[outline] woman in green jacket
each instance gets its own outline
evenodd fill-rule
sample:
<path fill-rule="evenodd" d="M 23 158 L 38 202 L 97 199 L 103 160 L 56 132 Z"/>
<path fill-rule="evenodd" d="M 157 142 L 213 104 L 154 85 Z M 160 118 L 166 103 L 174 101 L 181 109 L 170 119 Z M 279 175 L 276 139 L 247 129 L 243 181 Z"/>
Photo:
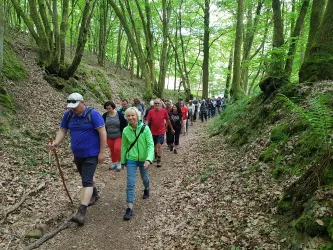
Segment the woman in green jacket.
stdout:
<path fill-rule="evenodd" d="M 127 187 L 126 191 L 127 197 L 127 208 L 124 216 L 124 220 L 130 220 L 133 214 L 134 192 L 135 185 L 136 181 L 136 175 L 137 167 L 139 167 L 140 171 L 141 178 L 143 182 L 144 186 L 144 190 L 143 199 L 149 198 L 149 177 L 148 175 L 149 167 L 153 160 L 154 156 L 154 144 L 152 135 L 150 130 L 148 126 L 144 125 L 140 120 L 140 113 L 135 107 L 131 107 L 126 110 L 125 115 L 129 125 L 124 128 L 122 136 L 122 150 L 121 161 L 122 165 L 127 167 Z"/>

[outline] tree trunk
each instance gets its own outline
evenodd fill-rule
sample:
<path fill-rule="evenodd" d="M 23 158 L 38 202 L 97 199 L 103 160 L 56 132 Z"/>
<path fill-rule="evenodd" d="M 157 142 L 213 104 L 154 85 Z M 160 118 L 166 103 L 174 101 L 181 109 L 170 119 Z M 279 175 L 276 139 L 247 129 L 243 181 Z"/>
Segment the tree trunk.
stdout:
<path fill-rule="evenodd" d="M 281 5 L 280 0 L 272 0 L 273 18 L 274 27 L 273 40 L 273 49 L 278 49 L 272 54 L 273 60 L 272 71 L 271 73 L 276 76 L 281 76 L 283 71 L 283 54 L 280 50 L 279 52 L 278 50 L 284 43 L 283 28 L 283 24 L 281 14 Z"/>
<path fill-rule="evenodd" d="M 202 99 L 204 99 L 208 98 L 208 93 L 209 73 L 209 42 L 210 28 L 209 24 L 210 18 L 210 0 L 205 0 L 204 15 L 204 28 L 203 49 L 204 55 L 202 67 L 203 79 L 202 77 L 203 85 L 202 83 L 203 88 L 202 95 Z"/>
<path fill-rule="evenodd" d="M 284 77 L 284 52 L 282 47 L 284 43 L 283 26 L 281 15 L 281 4 L 280 0 L 272 0 L 273 18 L 274 29 L 273 34 L 273 49 L 271 53 L 271 63 L 268 70 L 268 77 L 263 80 L 259 85 L 261 90 L 263 91 L 266 96 L 269 96 L 271 93 L 282 85 L 285 78 Z"/>
<path fill-rule="evenodd" d="M 233 76 L 231 89 L 230 94 L 233 100 L 235 101 L 241 99 L 245 94 L 243 88 L 242 90 L 241 77 L 241 68 L 240 70 L 241 62 L 242 38 L 243 34 L 243 24 L 244 4 L 244 0 L 238 0 L 237 16 L 236 35 L 235 44 L 233 66 Z"/>
<path fill-rule="evenodd" d="M 70 64 L 69 68 L 62 72 L 61 76 L 65 78 L 69 78 L 69 77 L 73 76 L 79 65 L 81 61 L 83 54 L 86 42 L 90 24 L 94 11 L 97 1 L 97 0 L 94 1 L 91 9 L 90 11 L 90 6 L 91 0 L 86 0 L 86 2 L 84 10 L 82 16 L 81 26 L 80 28 L 78 40 L 76 50 L 76 52 L 71 65 Z"/>
<path fill-rule="evenodd" d="M 140 40 L 136 40 L 134 36 L 132 31 L 133 31 L 130 27 L 127 20 L 124 15 L 120 10 L 114 0 L 109 0 L 109 2 L 111 6 L 115 12 L 121 23 L 127 36 L 128 41 L 132 48 L 133 52 L 135 55 L 138 63 L 141 69 L 143 75 L 145 79 L 145 83 L 146 91 L 145 89 L 144 99 L 151 99 L 152 97 L 151 78 L 149 70 L 146 65 L 147 65 L 144 56 L 141 45 Z M 134 33 L 136 32 L 134 28 Z M 129 17 L 132 18 L 132 16 Z"/>
<path fill-rule="evenodd" d="M 3 1 L 0 1 L 0 83 L 2 83 L 2 79 L 3 65 L 3 44 L 4 38 L 3 40 L 4 34 L 5 20 L 4 5 Z"/>
<path fill-rule="evenodd" d="M 333 59 L 331 55 L 333 55 L 333 34 L 332 36 L 333 25 L 332 21 L 333 17 L 333 1 L 328 1 L 326 9 L 320 26 L 314 39 L 308 55 L 305 59 L 302 65 L 300 70 L 299 75 L 300 82 L 311 81 L 311 82 L 323 80 L 333 80 Z"/>
<path fill-rule="evenodd" d="M 121 52 L 121 48 L 122 32 L 123 34 L 122 30 L 122 26 L 120 22 L 119 24 L 118 34 L 117 45 L 117 52 L 116 63 L 117 67 L 121 67 L 121 59 L 122 57 Z"/>
<path fill-rule="evenodd" d="M 305 54 L 305 58 L 307 56 L 312 45 L 316 34 L 321 23 L 321 22 L 325 8 L 325 0 L 313 0 L 311 13 L 310 22 L 310 27 L 307 45 Z"/>
<path fill-rule="evenodd" d="M 309 4 L 310 0 L 304 0 L 302 5 L 301 8 L 300 13 L 297 19 L 295 28 L 292 35 L 288 53 L 288 55 L 285 66 L 285 72 L 286 80 L 290 80 L 294 58 L 296 51 L 297 42 L 302 28 L 307 11 Z"/>
<path fill-rule="evenodd" d="M 259 1 L 256 10 L 256 15 L 253 21 L 252 18 L 252 8 L 249 8 L 248 13 L 248 18 L 247 23 L 246 34 L 244 38 L 244 45 L 243 52 L 242 67 L 241 72 L 242 70 L 242 77 L 241 75 L 243 90 L 244 88 L 245 93 L 247 93 L 248 85 L 248 78 L 249 70 L 248 61 L 250 61 L 250 54 L 254 38 L 254 36 L 256 32 L 259 21 L 260 16 L 263 3 L 262 1 Z"/>
<path fill-rule="evenodd" d="M 171 11 L 171 4 L 170 0 L 167 4 L 167 0 L 162 0 L 162 10 L 163 36 L 163 40 L 160 59 L 160 68 L 158 84 L 158 95 L 159 97 L 163 97 L 163 93 L 165 86 L 165 82 L 166 74 L 168 66 L 168 57 L 167 59 L 168 53 L 168 43 L 169 23 Z"/>
<path fill-rule="evenodd" d="M 224 93 L 224 97 L 227 98 L 229 97 L 230 86 L 231 80 L 232 69 L 233 63 L 233 48 L 234 50 L 233 46 L 230 51 L 228 66 L 228 71 L 226 81 L 226 85 Z"/>
<path fill-rule="evenodd" d="M 66 35 L 68 27 L 68 16 L 69 0 L 63 0 L 62 13 L 62 20 L 60 26 L 60 44 L 61 48 L 60 63 L 62 65 L 64 65 L 65 61 L 66 43 Z M 73 13 L 72 14 L 73 16 Z"/>
<path fill-rule="evenodd" d="M 30 14 L 30 16 L 33 21 L 37 31 L 38 36 L 38 40 L 37 44 L 39 45 L 39 63 L 44 66 L 46 66 L 50 65 L 51 61 L 51 53 L 50 42 L 43 26 L 42 20 L 41 19 L 38 13 L 35 0 L 29 0 Z"/>
<path fill-rule="evenodd" d="M 54 0 L 52 1 L 53 5 L 53 13 L 52 18 L 54 30 L 54 36 L 55 46 L 52 59 L 52 68 L 55 72 L 59 72 L 60 68 L 60 58 L 61 50 L 60 33 L 58 19 L 57 0 Z"/>
<path fill-rule="evenodd" d="M 98 57 L 98 63 L 100 66 L 104 66 L 105 62 L 106 46 L 107 24 L 107 20 L 108 12 L 106 0 L 101 0 L 100 3 L 100 8 L 99 12 L 100 16 L 99 22 L 100 26 L 99 25 L 99 30 Z"/>

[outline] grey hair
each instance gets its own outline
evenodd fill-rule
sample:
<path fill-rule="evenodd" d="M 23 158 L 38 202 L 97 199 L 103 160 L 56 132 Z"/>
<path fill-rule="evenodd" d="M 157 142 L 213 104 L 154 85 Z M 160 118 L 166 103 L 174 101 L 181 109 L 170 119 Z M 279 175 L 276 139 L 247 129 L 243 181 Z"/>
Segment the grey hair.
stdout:
<path fill-rule="evenodd" d="M 130 107 L 126 109 L 125 114 L 125 116 L 126 118 L 129 112 L 130 111 L 134 111 L 136 114 L 138 118 L 138 120 L 141 120 L 141 112 L 135 107 Z"/>

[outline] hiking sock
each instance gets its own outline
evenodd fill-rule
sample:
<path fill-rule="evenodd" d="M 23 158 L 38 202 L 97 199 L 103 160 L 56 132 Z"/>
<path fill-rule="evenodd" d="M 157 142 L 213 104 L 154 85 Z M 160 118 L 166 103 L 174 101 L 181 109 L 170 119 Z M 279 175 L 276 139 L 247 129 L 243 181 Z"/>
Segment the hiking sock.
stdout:
<path fill-rule="evenodd" d="M 133 209 L 133 204 L 129 204 L 128 207 L 128 208 Z"/>
<path fill-rule="evenodd" d="M 81 204 L 79 208 L 81 211 L 85 213 L 88 207 L 89 206 L 85 205 Z"/>
<path fill-rule="evenodd" d="M 94 197 L 98 196 L 98 192 L 96 187 L 93 187 L 93 191 L 92 195 L 93 197 L 96 196 Z"/>

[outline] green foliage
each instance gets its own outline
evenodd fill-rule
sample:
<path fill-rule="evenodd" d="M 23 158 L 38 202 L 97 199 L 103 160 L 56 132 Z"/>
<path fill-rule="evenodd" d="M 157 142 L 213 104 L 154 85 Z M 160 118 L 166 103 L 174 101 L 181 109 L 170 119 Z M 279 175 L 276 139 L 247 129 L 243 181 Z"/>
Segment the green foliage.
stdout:
<path fill-rule="evenodd" d="M 293 207 L 292 202 L 289 200 L 285 199 L 281 199 L 278 204 L 277 209 L 278 213 L 280 214 L 284 214 L 289 212 L 292 211 Z"/>
<path fill-rule="evenodd" d="M 286 142 L 288 139 L 289 138 L 288 133 L 288 128 L 287 124 L 283 123 L 282 123 L 273 128 L 271 134 L 271 141 L 276 143 L 279 142 Z"/>
<path fill-rule="evenodd" d="M 14 113 L 14 105 L 11 97 L 7 91 L 5 87 L 0 85 L 0 134 L 5 133 L 8 129 L 9 123 L 12 113 Z"/>
<path fill-rule="evenodd" d="M 28 76 L 24 68 L 24 66 L 11 47 L 7 42 L 4 43 L 3 60 L 3 72 L 4 76 L 12 80 L 19 80 L 24 79 Z"/>
<path fill-rule="evenodd" d="M 268 162 L 274 161 L 272 160 L 274 159 L 276 154 L 277 154 L 277 144 L 273 143 L 271 144 L 270 144 L 268 148 L 260 154 L 259 159 L 260 160 L 267 163 Z"/>
<path fill-rule="evenodd" d="M 233 123 L 239 119 L 241 117 L 245 116 L 246 114 L 246 109 L 248 106 L 248 101 L 246 100 L 240 100 L 230 105 L 228 105 L 228 108 L 220 115 L 218 119 L 214 119 L 209 127 L 209 130 L 212 135 L 216 135 L 224 131 L 227 133 L 234 127 Z"/>

